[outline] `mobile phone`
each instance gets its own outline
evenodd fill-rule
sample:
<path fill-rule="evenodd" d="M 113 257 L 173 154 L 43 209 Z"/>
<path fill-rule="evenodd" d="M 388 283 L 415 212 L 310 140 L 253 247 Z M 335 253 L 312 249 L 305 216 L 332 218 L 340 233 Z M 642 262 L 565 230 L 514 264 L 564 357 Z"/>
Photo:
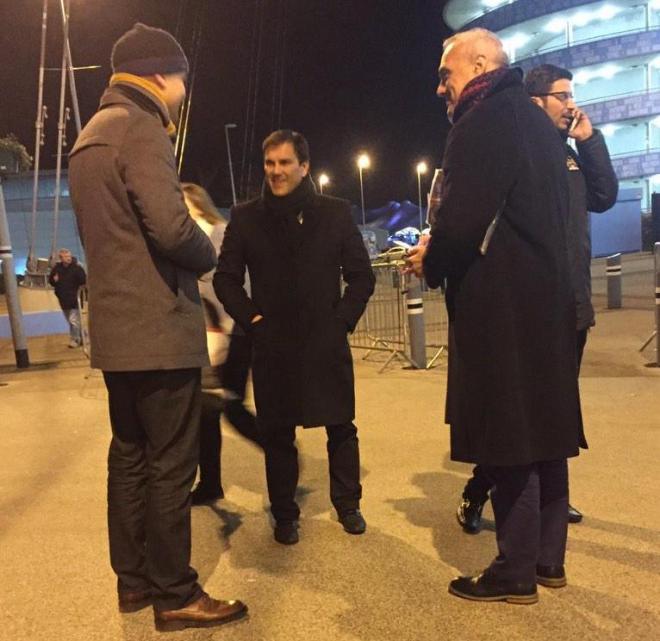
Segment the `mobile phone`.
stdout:
<path fill-rule="evenodd" d="M 579 122 L 580 119 L 579 116 L 573 116 L 573 117 L 569 126 L 568 131 L 569 134 L 572 133 L 575 128 Z"/>

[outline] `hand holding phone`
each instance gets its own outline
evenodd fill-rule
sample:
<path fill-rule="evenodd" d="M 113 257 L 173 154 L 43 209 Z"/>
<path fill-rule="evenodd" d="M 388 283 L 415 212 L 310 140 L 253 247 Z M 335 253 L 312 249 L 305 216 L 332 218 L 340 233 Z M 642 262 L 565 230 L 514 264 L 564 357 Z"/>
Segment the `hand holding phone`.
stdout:
<path fill-rule="evenodd" d="M 568 129 L 568 136 L 573 138 L 578 142 L 582 142 L 590 138 L 593 133 L 593 128 L 589 118 L 586 113 L 577 108 L 573 112 L 573 117 Z"/>

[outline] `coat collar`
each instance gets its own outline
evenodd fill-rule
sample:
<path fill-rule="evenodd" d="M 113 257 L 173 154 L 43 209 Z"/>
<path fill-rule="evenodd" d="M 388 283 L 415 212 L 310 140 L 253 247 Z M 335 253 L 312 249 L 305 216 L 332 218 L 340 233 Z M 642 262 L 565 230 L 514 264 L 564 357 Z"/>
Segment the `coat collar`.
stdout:
<path fill-rule="evenodd" d="M 176 128 L 170 119 L 169 111 L 156 86 L 146 80 L 130 74 L 115 74 L 112 78 L 109 86 L 101 97 L 100 109 L 119 104 L 137 106 L 144 110 L 157 116 L 170 135 L 176 134 Z"/>

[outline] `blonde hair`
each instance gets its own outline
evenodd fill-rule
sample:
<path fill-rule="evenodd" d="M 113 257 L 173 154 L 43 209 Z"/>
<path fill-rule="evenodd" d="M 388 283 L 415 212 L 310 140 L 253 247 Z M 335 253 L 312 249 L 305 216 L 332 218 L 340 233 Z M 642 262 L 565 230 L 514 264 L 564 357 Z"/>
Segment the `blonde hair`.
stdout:
<path fill-rule="evenodd" d="M 216 207 L 207 191 L 202 187 L 193 183 L 182 183 L 181 186 L 183 193 L 188 200 L 196 209 L 200 217 L 210 224 L 215 225 L 228 222 L 225 219 Z"/>

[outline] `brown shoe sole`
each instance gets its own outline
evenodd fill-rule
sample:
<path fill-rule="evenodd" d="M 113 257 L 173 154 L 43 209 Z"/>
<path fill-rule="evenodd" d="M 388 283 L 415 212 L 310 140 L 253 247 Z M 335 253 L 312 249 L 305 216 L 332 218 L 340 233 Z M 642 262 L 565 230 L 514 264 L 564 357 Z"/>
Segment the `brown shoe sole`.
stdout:
<path fill-rule="evenodd" d="M 155 626 L 157 631 L 162 632 L 180 631 L 189 628 L 206 628 L 215 627 L 239 621 L 247 617 L 247 607 L 220 619 L 203 620 L 187 619 L 162 620 L 155 618 Z"/>
<path fill-rule="evenodd" d="M 537 575 L 536 580 L 537 584 L 549 588 L 564 588 L 567 584 L 567 580 L 566 576 L 554 578 L 546 577 L 541 576 Z"/>
<path fill-rule="evenodd" d="M 486 597 L 481 597 L 461 592 L 450 586 L 449 588 L 449 592 L 454 595 L 464 599 L 483 602 L 491 602 L 504 601 L 508 603 L 522 605 L 530 605 L 538 602 L 538 595 L 537 593 L 529 595 L 502 595 Z"/>

